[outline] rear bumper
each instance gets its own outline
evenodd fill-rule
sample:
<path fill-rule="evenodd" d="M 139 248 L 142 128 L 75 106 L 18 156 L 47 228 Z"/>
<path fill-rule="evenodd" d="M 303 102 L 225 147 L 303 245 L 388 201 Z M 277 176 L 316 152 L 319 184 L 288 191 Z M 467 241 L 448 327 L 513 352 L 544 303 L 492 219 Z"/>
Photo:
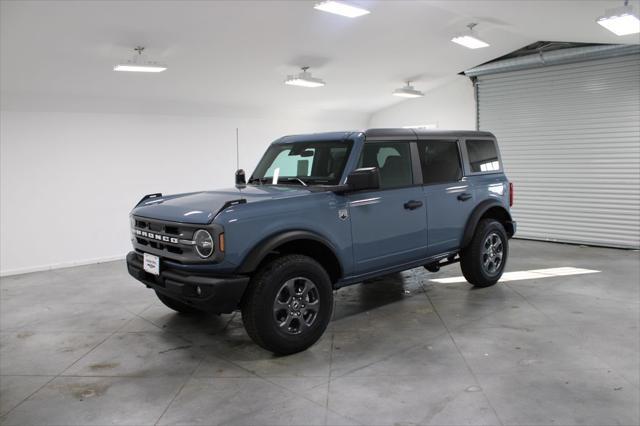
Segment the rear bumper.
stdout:
<path fill-rule="evenodd" d="M 515 235 L 517 228 L 517 222 L 515 221 L 510 221 L 508 222 L 507 223 L 507 231 L 509 238 L 511 238 Z"/>
<path fill-rule="evenodd" d="M 239 276 L 235 275 L 215 277 L 162 268 L 159 277 L 145 272 L 142 263 L 142 256 L 133 250 L 126 256 L 127 268 L 130 275 L 148 287 L 167 296 L 206 312 L 223 313 L 229 313 L 238 309 L 242 297 L 250 279 L 248 276 Z M 200 294 L 196 291 L 199 286 Z"/>

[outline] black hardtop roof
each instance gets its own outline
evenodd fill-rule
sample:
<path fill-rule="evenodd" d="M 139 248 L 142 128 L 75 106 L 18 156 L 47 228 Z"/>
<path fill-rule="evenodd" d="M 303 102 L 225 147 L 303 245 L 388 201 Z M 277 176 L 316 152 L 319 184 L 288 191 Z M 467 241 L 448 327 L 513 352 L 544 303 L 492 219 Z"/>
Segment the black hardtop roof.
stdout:
<path fill-rule="evenodd" d="M 422 137 L 463 138 L 496 138 L 491 132 L 481 131 L 459 130 L 434 130 L 414 128 L 375 128 L 373 129 L 364 130 L 365 137 L 381 138 L 388 137 L 413 137 L 415 136 Z"/>
<path fill-rule="evenodd" d="M 358 135 L 363 134 L 366 138 L 373 139 L 399 138 L 412 139 L 424 137 L 449 139 L 460 138 L 490 138 L 495 139 L 495 137 L 491 132 L 481 131 L 457 130 L 434 130 L 407 128 L 373 128 L 373 129 L 349 131 L 330 132 L 290 135 L 284 136 L 273 142 L 276 144 L 301 142 L 312 141 L 341 141 L 349 139 L 353 135 Z"/>

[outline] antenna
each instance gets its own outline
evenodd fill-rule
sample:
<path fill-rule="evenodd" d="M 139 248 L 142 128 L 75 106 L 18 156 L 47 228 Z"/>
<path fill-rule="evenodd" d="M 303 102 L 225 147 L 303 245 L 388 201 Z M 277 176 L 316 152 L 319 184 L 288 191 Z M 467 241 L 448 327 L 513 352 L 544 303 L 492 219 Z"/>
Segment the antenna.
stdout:
<path fill-rule="evenodd" d="M 237 165 L 236 169 L 239 169 L 239 131 L 237 127 L 236 130 L 236 149 Z"/>
<path fill-rule="evenodd" d="M 236 155 L 237 167 L 235 175 L 235 179 L 236 187 L 239 191 L 246 187 L 246 181 L 245 174 L 244 170 L 239 168 L 239 132 L 237 127 L 236 129 Z"/>

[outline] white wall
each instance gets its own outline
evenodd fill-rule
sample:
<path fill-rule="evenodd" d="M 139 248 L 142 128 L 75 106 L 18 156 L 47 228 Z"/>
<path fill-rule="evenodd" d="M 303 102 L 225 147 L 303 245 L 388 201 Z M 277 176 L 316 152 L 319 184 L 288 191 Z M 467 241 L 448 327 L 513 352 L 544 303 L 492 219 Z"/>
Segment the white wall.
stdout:
<path fill-rule="evenodd" d="M 5 110 L 0 112 L 0 274 L 5 275 L 120 258 L 130 249 L 128 213 L 142 195 L 154 192 L 171 193 L 233 186 L 236 165 L 235 128 L 240 128 L 240 166 L 251 172 L 268 143 L 280 136 L 292 133 L 363 128 L 368 118 L 360 114 L 323 117 L 298 117 L 282 114 L 252 118 L 133 114 L 62 112 L 44 112 L 21 110 Z"/>
<path fill-rule="evenodd" d="M 425 97 L 406 100 L 390 107 L 379 111 L 370 118 L 369 127 L 395 127 L 436 124 L 438 129 L 463 130 L 475 130 L 475 102 L 472 83 L 468 77 L 462 76 L 457 76 L 449 82 L 425 93 Z"/>

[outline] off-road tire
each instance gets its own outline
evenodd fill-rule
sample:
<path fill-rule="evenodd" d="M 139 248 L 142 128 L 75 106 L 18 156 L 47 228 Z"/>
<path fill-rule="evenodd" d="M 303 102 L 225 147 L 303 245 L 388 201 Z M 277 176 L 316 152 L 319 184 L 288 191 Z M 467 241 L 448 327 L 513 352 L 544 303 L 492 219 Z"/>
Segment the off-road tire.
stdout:
<path fill-rule="evenodd" d="M 156 294 L 158 298 L 164 305 L 177 312 L 186 315 L 192 315 L 190 316 L 199 315 L 203 315 L 204 312 L 170 297 L 166 296 L 161 293 L 156 291 Z"/>
<path fill-rule="evenodd" d="M 478 223 L 472 239 L 468 246 L 462 251 L 460 264 L 462 272 L 466 280 L 475 287 L 488 287 L 495 284 L 501 277 L 508 258 L 508 238 L 505 229 L 501 223 L 492 219 L 483 219 Z M 493 273 L 489 273 L 483 265 L 483 247 L 488 237 L 493 234 L 500 238 L 503 247 L 502 260 L 500 264 Z"/>
<path fill-rule="evenodd" d="M 307 256 L 294 254 L 282 256 L 271 261 L 260 268 L 253 276 L 244 295 L 241 307 L 243 323 L 248 334 L 255 343 L 267 350 L 279 355 L 286 355 L 303 351 L 312 345 L 321 337 L 330 321 L 333 309 L 333 292 L 331 280 L 323 267 L 315 260 Z M 319 305 L 315 319 L 310 325 L 297 335 L 288 334 L 276 321 L 275 316 L 276 299 L 287 282 L 299 277 L 310 280 L 317 290 Z"/>

